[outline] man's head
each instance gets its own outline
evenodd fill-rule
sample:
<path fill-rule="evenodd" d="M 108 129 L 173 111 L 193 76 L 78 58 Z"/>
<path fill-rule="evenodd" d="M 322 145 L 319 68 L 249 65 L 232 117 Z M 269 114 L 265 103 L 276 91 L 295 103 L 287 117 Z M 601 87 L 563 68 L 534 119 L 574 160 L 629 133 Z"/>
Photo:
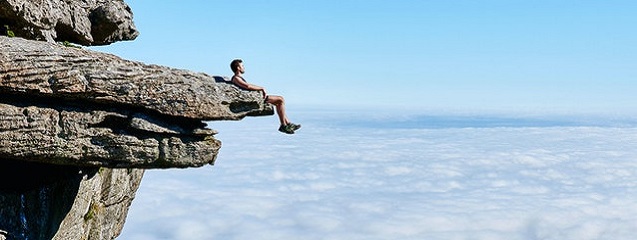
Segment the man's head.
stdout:
<path fill-rule="evenodd" d="M 230 65 L 232 71 L 235 73 L 239 72 L 243 74 L 244 72 L 243 64 L 241 63 L 244 62 L 240 59 L 236 59 L 232 61 Z"/>

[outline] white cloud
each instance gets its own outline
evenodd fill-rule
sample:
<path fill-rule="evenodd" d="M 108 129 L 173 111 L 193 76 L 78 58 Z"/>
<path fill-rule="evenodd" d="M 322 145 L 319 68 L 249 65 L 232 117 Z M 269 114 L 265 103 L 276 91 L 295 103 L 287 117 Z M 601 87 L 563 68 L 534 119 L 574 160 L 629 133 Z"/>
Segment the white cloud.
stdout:
<path fill-rule="evenodd" d="M 306 123 L 296 135 L 289 136 L 278 133 L 275 128 L 261 127 L 257 123 L 271 124 L 268 119 L 259 121 L 237 122 L 222 126 L 220 137 L 224 143 L 215 167 L 183 170 L 148 171 L 131 209 L 121 239 L 628 239 L 637 229 L 637 147 L 637 128 L 583 127 L 464 128 L 416 129 L 335 128 L 316 122 Z"/>

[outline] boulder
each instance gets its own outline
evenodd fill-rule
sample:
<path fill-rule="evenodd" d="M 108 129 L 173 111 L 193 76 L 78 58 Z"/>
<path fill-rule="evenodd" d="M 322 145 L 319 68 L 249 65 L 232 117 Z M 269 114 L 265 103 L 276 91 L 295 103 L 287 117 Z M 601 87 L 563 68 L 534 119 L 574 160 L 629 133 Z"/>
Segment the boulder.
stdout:
<path fill-rule="evenodd" d="M 69 42 L 84 45 L 106 45 L 118 41 L 135 39 L 139 34 L 133 22 L 133 15 L 129 6 L 121 0 L 0 0 L 0 28 L 4 28 L 5 25 L 17 36 L 29 39 L 53 42 Z"/>

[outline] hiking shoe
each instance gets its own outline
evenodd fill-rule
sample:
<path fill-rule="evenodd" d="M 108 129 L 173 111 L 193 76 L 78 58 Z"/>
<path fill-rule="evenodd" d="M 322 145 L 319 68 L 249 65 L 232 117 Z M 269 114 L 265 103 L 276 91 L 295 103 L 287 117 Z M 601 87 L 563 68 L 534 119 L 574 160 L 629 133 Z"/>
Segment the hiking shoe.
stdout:
<path fill-rule="evenodd" d="M 292 130 L 295 131 L 301 128 L 301 125 L 299 124 L 289 123 L 288 126 L 291 126 Z"/>
<path fill-rule="evenodd" d="M 281 125 L 278 130 L 281 132 L 288 134 L 294 134 L 294 131 L 291 125 L 289 124 L 287 125 Z"/>

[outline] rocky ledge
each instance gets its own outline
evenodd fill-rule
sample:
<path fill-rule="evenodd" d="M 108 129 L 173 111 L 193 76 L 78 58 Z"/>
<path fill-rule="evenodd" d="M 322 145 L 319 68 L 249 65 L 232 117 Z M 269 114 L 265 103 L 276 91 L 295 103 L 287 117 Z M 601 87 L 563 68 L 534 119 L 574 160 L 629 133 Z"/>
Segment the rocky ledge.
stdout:
<path fill-rule="evenodd" d="M 0 158 L 25 160 L 59 165 L 149 168 L 182 167 L 196 167 L 213 162 L 221 143 L 214 138 L 215 131 L 207 128 L 203 121 L 212 120 L 236 120 L 249 116 L 274 114 L 272 108 L 264 103 L 260 93 L 243 91 L 231 84 L 225 83 L 227 78 L 188 71 L 124 60 L 113 55 L 47 43 L 16 38 L 0 37 L 0 146 Z"/>
<path fill-rule="evenodd" d="M 273 108 L 265 103 L 260 93 L 242 90 L 232 84 L 224 77 L 125 60 L 113 55 L 52 43 L 0 36 L 0 142 L 0 238 L 18 239 L 111 239 L 116 237 L 122 229 L 126 214 L 145 169 L 198 167 L 207 164 L 213 164 L 221 144 L 214 136 L 216 132 L 206 127 L 205 120 L 238 120 L 248 116 L 273 115 Z"/>

